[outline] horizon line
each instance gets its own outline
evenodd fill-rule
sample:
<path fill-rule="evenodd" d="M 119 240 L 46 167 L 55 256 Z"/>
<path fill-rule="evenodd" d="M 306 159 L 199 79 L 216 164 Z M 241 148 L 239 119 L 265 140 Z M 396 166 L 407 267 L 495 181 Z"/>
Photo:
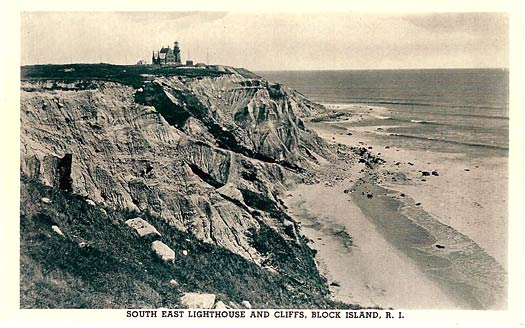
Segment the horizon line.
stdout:
<path fill-rule="evenodd" d="M 332 71 L 369 71 L 392 70 L 479 70 L 483 69 L 488 70 L 488 69 L 495 70 L 509 70 L 509 67 L 451 67 L 435 68 L 429 67 L 431 68 L 365 68 L 359 69 L 361 68 L 337 69 L 289 69 L 267 70 L 253 70 L 253 72 L 309 72 Z"/>
<path fill-rule="evenodd" d="M 238 66 L 223 65 L 235 68 L 243 68 L 255 72 L 310 72 L 333 71 L 363 71 L 408 70 L 465 70 L 474 69 L 479 70 L 483 69 L 500 70 L 509 70 L 509 67 L 437 67 L 415 68 L 349 68 L 327 69 L 254 69 Z M 79 62 L 75 63 L 48 63 L 44 64 L 40 63 L 20 65 L 20 67 L 33 66 L 40 66 L 53 65 L 57 66 L 76 65 L 103 65 L 126 66 L 140 66 L 135 64 L 118 64 L 102 62 L 95 62 L 91 63 L 85 62 Z M 151 64 L 146 64 L 145 66 L 151 66 Z M 220 64 L 209 64 L 212 65 L 222 65 Z"/>

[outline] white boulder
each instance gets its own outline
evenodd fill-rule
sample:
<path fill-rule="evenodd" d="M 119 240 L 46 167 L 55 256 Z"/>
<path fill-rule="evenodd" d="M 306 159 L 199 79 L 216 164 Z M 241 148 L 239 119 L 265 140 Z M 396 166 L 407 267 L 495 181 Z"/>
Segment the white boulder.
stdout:
<path fill-rule="evenodd" d="M 274 267 L 270 266 L 263 266 L 265 267 L 261 267 L 269 272 L 274 273 L 278 273 L 278 272 Z"/>
<path fill-rule="evenodd" d="M 127 225 L 136 231 L 137 234 L 141 237 L 148 236 L 146 235 L 154 234 L 158 236 L 162 236 L 161 235 L 154 226 L 149 223 L 138 216 L 137 218 L 131 219 L 125 221 L 126 225 Z"/>
<path fill-rule="evenodd" d="M 169 261 L 174 262 L 175 260 L 175 253 L 172 249 L 162 242 L 157 240 L 153 242 L 151 246 L 153 251 L 163 260 L 165 261 Z"/>
<path fill-rule="evenodd" d="M 49 198 L 45 197 L 43 197 L 42 199 L 41 197 L 41 202 L 47 204 L 51 203 L 51 200 Z"/>
<path fill-rule="evenodd" d="M 195 293 L 186 293 L 181 297 L 181 301 L 183 305 L 190 309 L 212 309 L 215 303 L 216 296 L 215 294 Z"/>
<path fill-rule="evenodd" d="M 252 307 L 249 301 L 242 301 L 241 304 L 242 307 L 246 309 L 251 309 Z"/>
<path fill-rule="evenodd" d="M 291 228 L 289 227 L 293 228 L 294 227 L 294 223 L 290 221 L 286 221 L 286 219 L 283 223 L 283 226 L 287 228 Z"/>
<path fill-rule="evenodd" d="M 93 200 L 89 199 L 86 199 L 86 201 L 88 204 L 92 206 L 96 206 L 96 204 Z"/>
<path fill-rule="evenodd" d="M 214 309 L 220 310 L 223 310 L 227 309 L 226 304 L 221 301 L 219 301 L 215 304 Z"/>
<path fill-rule="evenodd" d="M 65 237 L 65 236 L 58 226 L 57 225 L 53 225 L 52 228 L 53 231 L 58 234 L 64 237 Z"/>

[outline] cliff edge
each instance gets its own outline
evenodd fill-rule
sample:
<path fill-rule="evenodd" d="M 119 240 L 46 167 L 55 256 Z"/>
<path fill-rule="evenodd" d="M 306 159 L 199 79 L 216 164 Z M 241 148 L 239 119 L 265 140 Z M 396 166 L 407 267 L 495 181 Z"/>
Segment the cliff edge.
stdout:
<path fill-rule="evenodd" d="M 185 307 L 183 294 L 196 292 L 216 295 L 219 301 L 235 308 L 247 300 L 255 307 L 333 307 L 338 305 L 327 299 L 328 291 L 325 279 L 320 276 L 299 225 L 287 214 L 279 195 L 293 183 L 308 181 L 311 170 L 332 155 L 327 145 L 314 133 L 305 128 L 302 118 L 322 109 L 298 93 L 279 84 L 269 82 L 246 70 L 229 68 L 223 73 L 196 70 L 154 69 L 149 67 L 100 65 L 48 65 L 23 67 L 21 88 L 21 308 L 62 308 Z"/>

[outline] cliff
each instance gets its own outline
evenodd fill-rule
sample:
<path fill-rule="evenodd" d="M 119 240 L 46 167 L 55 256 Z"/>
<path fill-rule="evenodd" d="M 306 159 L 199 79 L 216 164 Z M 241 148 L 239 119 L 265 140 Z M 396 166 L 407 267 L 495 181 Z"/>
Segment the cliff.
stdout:
<path fill-rule="evenodd" d="M 227 73 L 184 71 L 104 65 L 70 65 L 65 66 L 38 66 L 22 68 L 21 99 L 21 307 L 136 307 L 181 306 L 179 295 L 185 292 L 213 293 L 233 307 L 247 299 L 256 307 L 335 307 L 326 297 L 328 290 L 313 261 L 313 251 L 309 249 L 297 223 L 287 215 L 279 196 L 291 184 L 308 179 L 312 169 L 319 165 L 319 159 L 332 156 L 326 144 L 303 125 L 301 118 L 316 112 L 320 107 L 282 85 L 271 83 L 245 70 L 228 68 Z M 143 235 L 129 219 L 142 218 L 155 232 Z M 160 242 L 174 253 L 169 262 L 156 246 Z M 63 291 L 61 297 L 51 296 L 54 289 Z"/>

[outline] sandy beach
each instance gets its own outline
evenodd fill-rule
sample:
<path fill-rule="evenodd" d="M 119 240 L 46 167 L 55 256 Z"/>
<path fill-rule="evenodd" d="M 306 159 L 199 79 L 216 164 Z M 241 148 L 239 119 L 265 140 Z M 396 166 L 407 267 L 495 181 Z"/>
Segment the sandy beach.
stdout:
<path fill-rule="evenodd" d="M 321 166 L 319 170 L 320 183 L 312 185 L 301 185 L 287 196 L 285 200 L 291 215 L 302 223 L 304 233 L 311 241 L 311 247 L 317 250 L 317 263 L 329 281 L 334 299 L 361 305 L 413 309 L 501 309 L 506 307 L 507 229 L 507 158 L 503 156 L 484 156 L 400 147 L 394 143 L 386 144 L 381 135 L 386 127 L 367 123 L 386 116 L 384 107 L 367 108 L 357 105 L 343 107 L 350 115 L 339 120 L 311 122 L 306 125 L 331 144 L 365 148 L 367 152 L 383 159 L 385 163 L 369 168 L 366 163 L 348 162 Z"/>

